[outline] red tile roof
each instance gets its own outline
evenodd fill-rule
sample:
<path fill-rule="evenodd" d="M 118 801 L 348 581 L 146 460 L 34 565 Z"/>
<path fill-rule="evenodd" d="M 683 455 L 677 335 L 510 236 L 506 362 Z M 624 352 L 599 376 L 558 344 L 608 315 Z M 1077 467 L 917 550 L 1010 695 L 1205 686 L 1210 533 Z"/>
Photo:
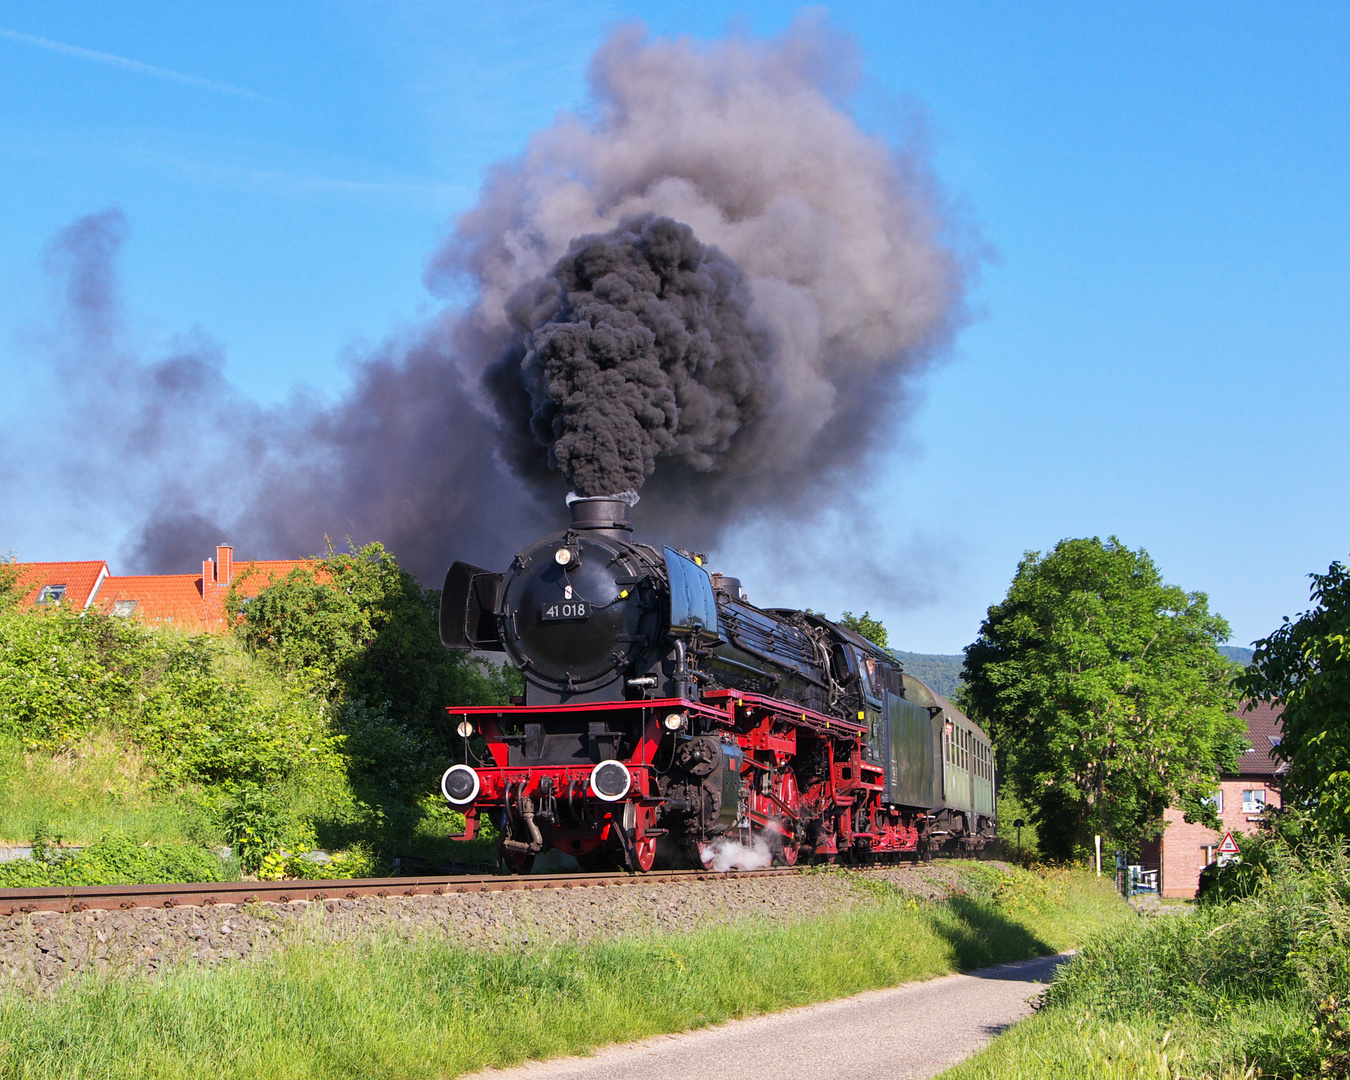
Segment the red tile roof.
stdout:
<path fill-rule="evenodd" d="M 105 561 L 34 563 L 15 564 L 18 571 L 17 584 L 26 606 L 35 604 L 44 586 L 65 586 L 63 602 L 83 608 L 93 606 L 104 613 L 136 617 L 151 623 L 168 623 L 191 632 L 223 632 L 227 625 L 225 603 L 231 584 L 244 596 L 254 596 L 273 582 L 283 578 L 296 568 L 315 568 L 318 560 L 263 560 L 235 563 L 231 547 L 223 545 L 216 548 L 216 558 L 203 560 L 201 573 L 111 576 Z"/>
<path fill-rule="evenodd" d="M 1282 730 L 1281 722 L 1282 707 L 1270 701 L 1242 701 L 1235 714 L 1246 722 L 1248 738 L 1252 745 L 1250 750 L 1239 756 L 1236 775 L 1275 776 L 1285 764 L 1272 753 L 1281 738 Z"/>
<path fill-rule="evenodd" d="M 27 563 L 13 564 L 18 571 L 17 587 L 23 598 L 21 602 L 24 606 L 32 606 L 37 603 L 44 586 L 65 586 L 63 602 L 81 608 L 88 607 L 98 594 L 109 573 L 106 561 L 92 561 Z"/>
<path fill-rule="evenodd" d="M 202 575 L 182 574 L 178 575 L 146 575 L 109 577 L 101 591 L 98 606 L 103 613 L 127 616 L 133 615 L 148 622 L 170 623 L 190 631 L 204 630 L 206 613 L 201 592 Z"/>
<path fill-rule="evenodd" d="M 148 622 L 169 623 L 188 631 L 223 631 L 226 627 L 226 599 L 232 582 L 242 596 L 254 596 L 270 584 L 283 578 L 295 568 L 313 568 L 316 560 L 266 560 L 232 563 L 229 551 L 218 550 L 218 561 L 205 560 L 204 573 L 168 575 L 141 575 L 109 578 L 100 593 L 99 610 L 112 614 L 133 615 Z M 219 571 L 226 568 L 230 576 L 222 581 Z"/>

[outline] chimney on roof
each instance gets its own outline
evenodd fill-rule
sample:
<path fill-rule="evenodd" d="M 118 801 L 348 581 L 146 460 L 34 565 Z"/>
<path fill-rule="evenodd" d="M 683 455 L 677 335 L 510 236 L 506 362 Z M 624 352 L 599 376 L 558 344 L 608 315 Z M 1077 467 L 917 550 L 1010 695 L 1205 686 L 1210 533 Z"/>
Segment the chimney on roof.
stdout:
<path fill-rule="evenodd" d="M 208 590 L 215 582 L 214 564 L 211 559 L 204 559 L 202 565 L 202 591 L 204 597 Z"/>
<path fill-rule="evenodd" d="M 232 546 L 226 545 L 218 545 L 216 549 L 217 584 L 224 586 L 229 585 L 232 579 L 233 569 L 233 559 Z"/>

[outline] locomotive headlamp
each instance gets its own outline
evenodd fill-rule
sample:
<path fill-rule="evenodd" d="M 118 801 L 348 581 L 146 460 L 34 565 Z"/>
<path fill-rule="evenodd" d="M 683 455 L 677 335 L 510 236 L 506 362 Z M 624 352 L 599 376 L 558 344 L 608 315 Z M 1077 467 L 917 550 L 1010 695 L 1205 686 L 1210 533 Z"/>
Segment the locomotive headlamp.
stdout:
<path fill-rule="evenodd" d="M 447 769 L 442 778 L 441 789 L 444 796 L 449 803 L 459 806 L 466 805 L 474 801 L 480 790 L 480 782 L 477 772 L 465 764 L 456 764 Z"/>
<path fill-rule="evenodd" d="M 474 724 L 466 718 L 459 722 L 456 729 L 458 735 L 462 738 L 469 738 L 474 732 Z"/>
<path fill-rule="evenodd" d="M 561 547 L 555 551 L 554 556 L 555 562 L 561 566 L 567 566 L 573 561 L 573 553 L 568 547 Z"/>
<path fill-rule="evenodd" d="M 687 715 L 682 712 L 673 712 L 666 715 L 663 720 L 663 725 L 666 730 L 673 732 L 677 731 L 684 727 L 687 721 Z"/>
<path fill-rule="evenodd" d="M 597 764 L 591 772 L 590 787 L 594 794 L 603 801 L 614 802 L 623 798 L 628 792 L 631 786 L 631 777 L 627 768 L 620 761 L 608 759 Z"/>

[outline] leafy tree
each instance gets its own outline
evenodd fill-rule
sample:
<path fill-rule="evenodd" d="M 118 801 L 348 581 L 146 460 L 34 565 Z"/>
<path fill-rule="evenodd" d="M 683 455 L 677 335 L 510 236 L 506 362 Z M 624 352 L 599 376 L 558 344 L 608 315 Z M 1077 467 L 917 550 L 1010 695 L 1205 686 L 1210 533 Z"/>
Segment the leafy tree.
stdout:
<path fill-rule="evenodd" d="M 234 587 L 226 604 L 248 649 L 308 686 L 330 705 L 347 764 L 347 777 L 358 799 L 361 819 L 320 825 L 320 839 L 326 844 L 373 840 L 379 850 L 399 849 L 427 811 L 418 798 L 436 789 L 436 778 L 449 763 L 463 757 L 462 740 L 453 737 L 445 706 L 457 704 L 499 704 L 520 691 L 520 673 L 446 650 L 438 637 L 439 592 L 424 590 L 381 544 L 374 543 L 341 554 L 330 550 L 310 568 L 298 568 L 247 599 Z"/>
<path fill-rule="evenodd" d="M 865 611 L 861 616 L 856 616 L 848 611 L 844 611 L 839 620 L 839 624 L 851 630 L 884 649 L 888 647 L 888 634 L 882 622 L 871 617 L 869 611 Z"/>
<path fill-rule="evenodd" d="M 1246 726 L 1231 714 L 1234 702 L 1229 663 L 1216 649 L 1228 636 L 1227 622 L 1208 611 L 1207 596 L 1165 584 L 1146 550 L 1132 551 L 1114 538 L 1064 539 L 1047 555 L 1032 551 L 1023 556 L 1004 603 L 990 607 L 977 640 L 966 649 L 964 702 L 989 731 L 998 748 L 1000 768 L 1033 811 L 1043 852 L 1061 860 L 1087 849 L 1095 832 L 1129 848 L 1159 833 L 1165 808 L 1180 801 L 1191 817 L 1216 823 L 1205 798 L 1213 792 L 1219 771 L 1233 768 Z"/>
<path fill-rule="evenodd" d="M 1251 698 L 1270 698 L 1283 705 L 1282 740 L 1274 752 L 1290 765 L 1282 787 L 1286 802 L 1309 809 L 1324 831 L 1339 835 L 1350 835 L 1350 572 L 1341 562 L 1333 562 L 1325 575 L 1313 574 L 1310 593 L 1315 606 L 1291 622 L 1288 617 L 1274 633 L 1258 642 L 1251 665 L 1239 681 L 1239 688 Z"/>
<path fill-rule="evenodd" d="M 398 721 L 420 727 L 440 727 L 446 704 L 502 703 L 513 690 L 509 675 L 446 650 L 440 642 L 437 621 L 439 592 L 424 590 L 381 544 L 373 543 L 346 553 L 329 552 L 311 568 L 299 568 L 247 599 L 239 591 L 242 575 L 233 586 L 226 606 L 238 623 L 238 632 L 250 651 L 269 657 L 279 668 L 300 676 L 330 701 L 362 702 L 387 712 Z"/>

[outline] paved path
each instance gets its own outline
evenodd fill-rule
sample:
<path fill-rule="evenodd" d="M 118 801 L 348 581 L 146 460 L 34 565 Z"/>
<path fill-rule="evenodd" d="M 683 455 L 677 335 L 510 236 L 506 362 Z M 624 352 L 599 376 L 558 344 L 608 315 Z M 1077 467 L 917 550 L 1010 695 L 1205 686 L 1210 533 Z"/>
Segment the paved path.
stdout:
<path fill-rule="evenodd" d="M 892 1080 L 931 1077 L 969 1056 L 1009 1025 L 1030 1014 L 1030 1003 L 1065 957 L 1058 956 L 934 979 L 677 1035 L 662 1036 L 603 1049 L 593 1057 L 572 1057 L 474 1074 L 469 1080 L 726 1080 L 767 1077 L 777 1080 Z"/>

